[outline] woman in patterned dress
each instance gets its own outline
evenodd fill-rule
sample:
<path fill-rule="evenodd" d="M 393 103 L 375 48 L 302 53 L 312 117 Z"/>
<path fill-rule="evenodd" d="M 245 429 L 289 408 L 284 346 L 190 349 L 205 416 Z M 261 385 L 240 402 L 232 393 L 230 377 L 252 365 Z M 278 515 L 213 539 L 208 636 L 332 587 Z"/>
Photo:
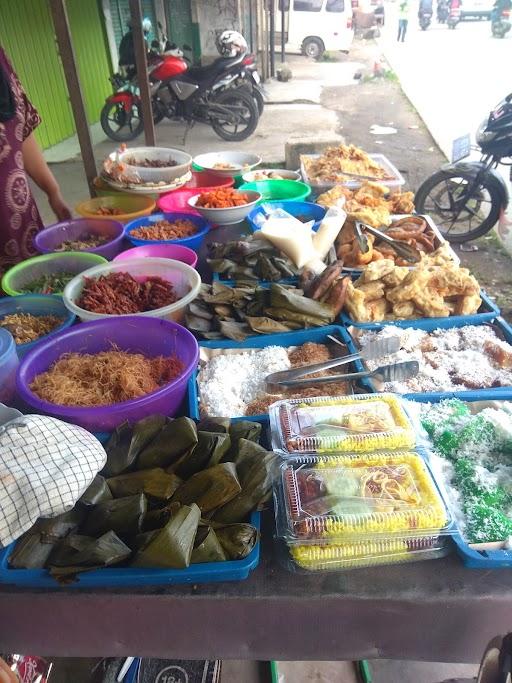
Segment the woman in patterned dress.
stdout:
<path fill-rule="evenodd" d="M 12 265 L 36 254 L 33 244 L 33 237 L 43 226 L 40 216 L 29 186 L 27 175 L 36 183 L 47 196 L 50 205 L 58 220 L 64 220 L 71 217 L 70 211 L 63 199 L 57 182 L 45 161 L 33 132 L 41 120 L 36 110 L 28 99 L 2 48 L 0 46 L 0 276 Z"/>

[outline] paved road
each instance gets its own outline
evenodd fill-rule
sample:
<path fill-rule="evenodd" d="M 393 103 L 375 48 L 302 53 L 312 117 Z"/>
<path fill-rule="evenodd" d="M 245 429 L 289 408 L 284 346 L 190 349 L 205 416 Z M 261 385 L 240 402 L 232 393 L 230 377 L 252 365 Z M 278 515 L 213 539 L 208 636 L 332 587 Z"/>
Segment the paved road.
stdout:
<path fill-rule="evenodd" d="M 400 79 L 403 89 L 418 111 L 445 154 L 450 157 L 452 140 L 468 132 L 474 133 L 480 122 L 500 99 L 512 90 L 512 80 L 509 67 L 512 54 L 512 36 L 497 40 L 491 37 L 490 21 L 463 21 L 453 31 L 435 22 L 424 32 L 419 29 L 416 10 L 412 8 L 406 40 L 403 44 L 396 42 L 396 5 L 386 4 L 386 27 L 380 44 Z"/>

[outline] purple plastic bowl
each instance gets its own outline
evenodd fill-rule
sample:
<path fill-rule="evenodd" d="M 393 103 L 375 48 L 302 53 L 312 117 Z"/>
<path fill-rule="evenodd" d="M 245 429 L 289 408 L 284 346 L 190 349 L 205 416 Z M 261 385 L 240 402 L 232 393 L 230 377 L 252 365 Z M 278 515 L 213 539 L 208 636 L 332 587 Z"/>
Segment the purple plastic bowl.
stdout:
<path fill-rule="evenodd" d="M 34 239 L 35 248 L 42 254 L 55 252 L 64 241 L 79 239 L 83 234 L 90 233 L 108 237 L 109 241 L 97 247 L 79 250 L 100 255 L 109 260 L 113 259 L 120 251 L 123 245 L 124 231 L 124 225 L 118 221 L 104 218 L 79 218 L 61 222 L 48 226 L 37 234 Z"/>
<path fill-rule="evenodd" d="M 128 259 L 149 257 L 168 258 L 182 262 L 194 268 L 196 267 L 198 259 L 197 253 L 191 249 L 180 245 L 168 244 L 155 244 L 137 247 L 123 251 L 114 258 L 114 262 Z"/>
<path fill-rule="evenodd" d="M 197 341 L 191 333 L 179 324 L 162 319 L 137 316 L 125 316 L 118 318 L 109 318 L 81 324 L 59 334 L 39 345 L 26 355 L 20 364 L 16 378 L 17 395 L 36 412 L 46 414 L 81 426 L 93 432 L 110 432 L 126 420 L 133 422 L 153 414 L 172 416 L 176 414 L 186 393 L 188 380 L 198 363 L 199 350 Z M 64 406 L 42 401 L 28 388 L 35 377 L 45 371 L 66 352 L 95 353 L 111 349 L 114 343 L 120 350 L 144 354 L 150 357 L 175 354 L 184 363 L 184 370 L 178 378 L 156 391 L 136 399 L 108 406 L 94 407 L 82 407 Z"/>

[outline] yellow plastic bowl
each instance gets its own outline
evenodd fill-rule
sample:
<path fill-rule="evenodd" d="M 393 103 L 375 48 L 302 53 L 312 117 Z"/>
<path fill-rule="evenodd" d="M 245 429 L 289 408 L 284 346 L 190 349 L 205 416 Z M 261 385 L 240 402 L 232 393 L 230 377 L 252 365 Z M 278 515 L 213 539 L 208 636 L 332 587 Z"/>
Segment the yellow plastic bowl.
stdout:
<path fill-rule="evenodd" d="M 75 208 L 77 213 L 86 218 L 107 218 L 116 220 L 125 223 L 141 217 L 149 215 L 154 211 L 156 204 L 152 198 L 145 196 L 118 194 L 119 195 L 105 196 L 86 200 L 77 204 Z M 118 209 L 123 212 L 121 214 L 105 215 L 98 214 L 98 210 L 102 208 L 113 208 Z"/>

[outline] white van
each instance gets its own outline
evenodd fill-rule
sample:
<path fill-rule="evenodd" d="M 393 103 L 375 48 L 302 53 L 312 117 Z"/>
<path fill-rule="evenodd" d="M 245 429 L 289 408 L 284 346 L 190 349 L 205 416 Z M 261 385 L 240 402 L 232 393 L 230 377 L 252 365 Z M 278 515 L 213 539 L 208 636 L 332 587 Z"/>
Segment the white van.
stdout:
<path fill-rule="evenodd" d="M 278 0 L 276 10 L 276 27 L 279 31 L 276 35 L 276 45 L 280 44 L 280 10 L 285 8 L 285 51 L 291 53 L 302 53 L 310 57 L 318 57 L 325 51 L 348 51 L 352 42 L 353 34 L 351 26 L 352 16 L 351 0 Z"/>

